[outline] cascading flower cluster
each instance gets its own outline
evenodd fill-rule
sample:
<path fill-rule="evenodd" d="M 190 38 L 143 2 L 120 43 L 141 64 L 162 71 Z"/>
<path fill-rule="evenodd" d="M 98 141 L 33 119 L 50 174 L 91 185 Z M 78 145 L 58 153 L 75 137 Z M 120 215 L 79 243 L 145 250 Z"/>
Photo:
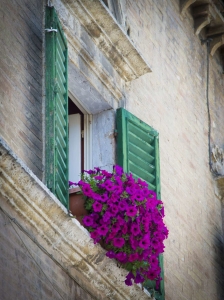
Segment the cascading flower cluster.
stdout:
<path fill-rule="evenodd" d="M 138 283 L 143 283 L 146 279 L 155 280 L 159 285 L 160 279 L 160 269 L 158 255 L 164 251 L 164 246 L 163 241 L 168 235 L 168 231 L 163 221 L 164 211 L 162 201 L 157 199 L 157 194 L 153 191 L 148 189 L 148 184 L 140 179 L 135 180 L 132 174 L 125 174 L 120 166 L 115 166 L 112 173 L 96 168 L 85 172 L 78 184 L 86 198 L 85 205 L 90 215 L 83 217 L 83 223 L 89 232 L 95 243 L 103 243 L 104 247 L 107 251 L 106 255 L 110 258 L 115 258 L 124 267 L 129 271 L 124 284 L 131 286 L 133 282 Z"/>

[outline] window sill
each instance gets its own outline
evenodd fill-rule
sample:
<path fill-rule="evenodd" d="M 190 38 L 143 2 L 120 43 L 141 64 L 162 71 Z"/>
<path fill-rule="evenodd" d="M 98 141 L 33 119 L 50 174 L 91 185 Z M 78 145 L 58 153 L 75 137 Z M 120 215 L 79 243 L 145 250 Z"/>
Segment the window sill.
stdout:
<path fill-rule="evenodd" d="M 101 0 L 81 0 L 83 1 L 75 0 L 71 1 L 63 0 L 57 2 L 62 2 L 73 16 L 79 21 L 94 41 L 97 46 L 105 55 L 121 77 L 126 81 L 129 81 L 137 78 L 151 71 L 149 66 L 127 35 L 120 26 Z M 59 3 L 56 3 L 56 7 L 60 8 Z M 66 26 L 65 21 L 64 24 Z"/>
<path fill-rule="evenodd" d="M 66 209 L 58 200 L 32 172 L 17 158 L 4 142 L 0 138 L 0 174 L 1 172 L 0 185 L 1 207 L 12 217 L 16 219 L 20 224 L 29 234 L 37 242 L 61 265 L 65 268 L 70 276 L 75 280 L 95 298 L 100 299 L 145 299 L 149 300 L 151 298 L 136 285 L 128 288 L 124 283 L 124 278 L 127 272 L 122 269 L 117 267 L 116 262 L 106 257 L 105 252 L 100 246 L 94 245 L 86 229 L 80 225 L 78 221 L 69 217 Z"/>

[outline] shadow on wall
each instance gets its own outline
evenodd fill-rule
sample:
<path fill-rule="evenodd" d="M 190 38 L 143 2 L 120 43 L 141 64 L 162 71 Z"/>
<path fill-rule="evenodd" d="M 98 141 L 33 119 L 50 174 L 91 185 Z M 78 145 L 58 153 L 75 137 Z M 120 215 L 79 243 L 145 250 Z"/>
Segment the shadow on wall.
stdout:
<path fill-rule="evenodd" d="M 214 237 L 214 241 L 215 257 L 214 256 L 215 262 L 215 272 L 217 288 L 217 292 L 218 296 L 217 300 L 223 300 L 224 298 L 224 239 L 223 232 L 220 231 L 222 230 L 216 230 Z"/>

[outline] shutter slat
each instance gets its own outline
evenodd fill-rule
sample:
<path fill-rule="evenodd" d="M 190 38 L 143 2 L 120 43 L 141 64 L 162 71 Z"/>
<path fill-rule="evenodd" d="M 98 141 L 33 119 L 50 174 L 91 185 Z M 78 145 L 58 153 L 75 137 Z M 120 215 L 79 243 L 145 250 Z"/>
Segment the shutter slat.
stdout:
<path fill-rule="evenodd" d="M 154 149 L 154 139 L 150 139 L 149 142 L 145 142 L 147 141 L 141 139 L 140 137 L 133 134 L 133 132 L 128 132 L 128 140 L 133 144 L 134 144 L 143 150 L 148 153 L 153 153 L 154 156 L 155 147 Z"/>
<path fill-rule="evenodd" d="M 143 151 L 143 150 L 140 146 L 139 144 L 138 146 L 133 144 L 129 142 L 128 146 L 130 147 L 128 149 L 130 154 L 135 155 L 141 158 L 145 163 L 149 163 L 154 164 L 155 160 L 155 157 L 154 157 L 145 151 Z"/>

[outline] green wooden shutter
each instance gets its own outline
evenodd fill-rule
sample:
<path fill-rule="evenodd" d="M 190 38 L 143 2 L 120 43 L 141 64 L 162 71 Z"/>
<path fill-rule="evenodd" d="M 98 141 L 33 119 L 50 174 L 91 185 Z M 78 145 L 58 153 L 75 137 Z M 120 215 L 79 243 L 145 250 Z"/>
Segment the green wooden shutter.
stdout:
<path fill-rule="evenodd" d="M 45 35 L 46 51 L 45 55 L 46 59 L 46 139 L 46 149 L 45 180 L 48 187 L 58 198 L 63 204 L 67 206 L 68 200 L 68 88 L 67 69 L 68 55 L 67 42 L 65 37 L 55 10 L 53 7 L 46 7 L 46 14 Z"/>
<path fill-rule="evenodd" d="M 118 108 L 116 116 L 117 140 L 117 145 L 116 154 L 117 164 L 123 167 L 124 171 L 128 173 L 131 172 L 136 178 L 140 178 L 144 180 L 148 183 L 150 189 L 156 191 L 158 199 L 161 199 L 160 180 L 159 153 L 159 136 L 158 132 L 123 108 Z M 164 290 L 164 281 L 162 280 L 158 291 L 155 291 L 155 298 L 159 300 L 165 299 Z M 147 289 L 152 292 L 152 289 L 155 289 L 155 282 L 148 281 L 146 285 Z M 163 278 L 163 255 L 160 256 L 161 277 Z"/>

